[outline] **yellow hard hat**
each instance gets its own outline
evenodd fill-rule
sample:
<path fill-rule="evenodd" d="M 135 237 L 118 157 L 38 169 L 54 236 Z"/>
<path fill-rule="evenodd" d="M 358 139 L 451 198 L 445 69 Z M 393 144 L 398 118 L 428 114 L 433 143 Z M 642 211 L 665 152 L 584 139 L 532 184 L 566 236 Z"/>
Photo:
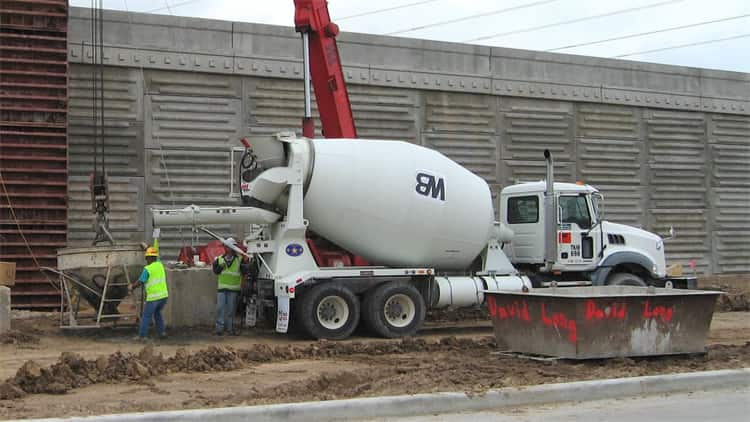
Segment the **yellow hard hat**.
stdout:
<path fill-rule="evenodd" d="M 156 248 L 152 247 L 148 247 L 145 252 L 145 256 L 148 257 L 158 257 L 158 252 Z"/>

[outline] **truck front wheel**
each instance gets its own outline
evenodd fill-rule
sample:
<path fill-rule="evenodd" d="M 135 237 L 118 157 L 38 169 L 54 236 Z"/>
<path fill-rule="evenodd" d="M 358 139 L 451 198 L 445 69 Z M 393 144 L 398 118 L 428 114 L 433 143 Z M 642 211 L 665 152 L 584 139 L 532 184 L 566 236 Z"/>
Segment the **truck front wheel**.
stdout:
<path fill-rule="evenodd" d="M 393 338 L 413 335 L 420 328 L 425 316 L 425 306 L 424 299 L 414 286 L 404 282 L 387 282 L 370 291 L 366 294 L 363 306 L 363 320 L 369 329 L 382 337 Z"/>
<path fill-rule="evenodd" d="M 325 283 L 314 287 L 303 295 L 296 312 L 298 323 L 307 335 L 319 339 L 341 340 L 349 337 L 357 326 L 360 316 L 360 304 L 356 295 L 347 288 L 343 286 Z"/>
<path fill-rule="evenodd" d="M 629 273 L 616 273 L 609 276 L 606 283 L 608 285 L 634 286 L 645 287 L 647 286 L 643 279 L 637 275 Z"/>

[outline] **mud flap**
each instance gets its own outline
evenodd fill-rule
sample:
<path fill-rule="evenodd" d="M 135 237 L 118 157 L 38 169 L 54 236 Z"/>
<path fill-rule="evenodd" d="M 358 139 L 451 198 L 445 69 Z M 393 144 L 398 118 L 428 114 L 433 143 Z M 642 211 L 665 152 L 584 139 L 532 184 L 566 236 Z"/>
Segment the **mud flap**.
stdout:
<path fill-rule="evenodd" d="M 290 298 L 287 296 L 277 296 L 277 312 L 276 331 L 280 333 L 286 333 L 288 329 L 289 324 L 290 308 Z"/>
<path fill-rule="evenodd" d="M 254 295 L 249 298 L 245 308 L 245 326 L 250 327 L 255 327 L 257 322 L 257 297 L 258 296 Z"/>

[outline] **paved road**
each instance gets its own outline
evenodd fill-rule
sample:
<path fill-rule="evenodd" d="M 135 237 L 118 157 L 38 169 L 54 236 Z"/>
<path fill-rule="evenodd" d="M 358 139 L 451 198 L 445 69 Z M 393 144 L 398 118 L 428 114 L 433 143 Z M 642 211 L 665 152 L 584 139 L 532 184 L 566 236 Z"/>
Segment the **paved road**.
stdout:
<path fill-rule="evenodd" d="M 619 422 L 685 422 L 692 421 L 709 422 L 713 421 L 732 422 L 745 422 L 750 420 L 750 388 L 741 390 L 717 390 L 702 392 L 663 395 L 646 398 L 632 398 L 518 408 L 511 408 L 495 412 L 479 412 L 404 418 L 378 419 L 373 421 L 423 422 L 432 421 L 463 422 L 492 421 L 505 422 L 535 422 L 596 421 Z"/>

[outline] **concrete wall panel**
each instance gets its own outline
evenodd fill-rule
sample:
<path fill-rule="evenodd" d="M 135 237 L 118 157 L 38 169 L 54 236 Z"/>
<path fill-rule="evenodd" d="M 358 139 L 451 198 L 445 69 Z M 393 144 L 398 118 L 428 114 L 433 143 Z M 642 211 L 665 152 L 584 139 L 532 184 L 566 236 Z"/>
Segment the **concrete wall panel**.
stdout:
<path fill-rule="evenodd" d="M 576 154 L 574 140 L 574 108 L 572 103 L 546 100 L 536 100 L 500 97 L 500 113 L 502 113 L 501 138 L 502 183 L 506 185 L 520 181 L 535 181 L 544 179 L 546 170 L 543 153 L 546 148 L 553 154 L 556 180 L 573 180 L 577 173 L 575 160 Z"/>
<path fill-rule="evenodd" d="M 182 17 L 166 17 L 162 15 L 105 11 L 105 20 L 104 43 L 110 45 L 137 45 L 152 50 L 172 50 L 210 53 L 231 52 L 232 44 L 232 23 L 223 21 L 209 21 L 201 19 Z M 72 8 L 69 19 L 69 39 L 76 41 L 91 41 L 90 9 Z"/>
<path fill-rule="evenodd" d="M 683 261 L 695 260 L 699 268 L 710 272 L 711 252 L 709 233 L 709 209 L 707 197 L 707 162 L 706 149 L 707 141 L 705 115 L 698 113 L 687 113 L 657 110 L 648 110 L 645 115 L 647 128 L 650 187 L 649 191 L 652 220 L 649 229 L 663 235 L 672 227 L 677 231 L 678 237 L 669 241 L 666 249 L 670 258 Z"/>
<path fill-rule="evenodd" d="M 711 206 L 715 211 L 713 215 L 713 225 L 712 242 L 716 249 L 713 254 L 715 272 L 721 273 L 742 272 L 750 272 L 750 198 L 750 136 L 750 118 L 742 116 L 710 115 L 709 138 L 711 173 L 710 184 Z"/>
<path fill-rule="evenodd" d="M 302 81 L 270 78 L 244 78 L 243 98 L 245 102 L 245 110 L 244 115 L 252 138 L 259 136 L 269 139 L 273 134 L 283 131 L 301 133 L 301 119 L 304 114 L 303 91 Z M 316 131 L 320 133 L 320 126 L 317 111 L 317 106 L 313 103 L 313 112 L 316 122 Z"/>
<path fill-rule="evenodd" d="M 350 85 L 349 94 L 352 109 L 357 129 L 358 136 L 364 138 L 404 140 L 403 141 L 418 142 L 418 132 L 420 101 L 418 92 L 401 90 L 393 88 L 358 85 Z"/>
<path fill-rule="evenodd" d="M 148 203 L 180 203 L 206 205 L 212 204 L 223 205 L 231 205 L 236 203 L 236 199 L 229 199 L 230 187 L 230 154 L 228 149 L 195 148 L 191 149 L 173 148 L 163 148 L 146 150 L 147 170 L 146 179 L 146 194 L 145 198 Z"/>
<path fill-rule="evenodd" d="M 474 94 L 436 93 L 425 93 L 425 113 L 424 128 L 422 134 L 423 144 L 437 150 L 450 157 L 484 179 L 490 184 L 498 184 L 497 124 L 495 102 L 491 96 Z"/>
<path fill-rule="evenodd" d="M 643 143 L 637 140 L 623 140 L 588 138 L 578 138 L 577 143 L 577 160 L 579 172 L 577 179 L 597 187 L 605 197 L 605 219 L 631 225 L 639 226 L 645 216 L 646 204 L 644 200 L 647 190 L 647 184 L 643 177 L 641 161 L 645 153 Z"/>
<path fill-rule="evenodd" d="M 135 177 L 143 175 L 143 124 L 142 97 L 143 87 L 138 69 L 107 67 L 103 68 L 104 84 L 104 134 L 103 145 L 99 135 L 95 131 L 94 121 L 92 117 L 92 77 L 99 77 L 92 73 L 92 68 L 84 65 L 72 65 L 70 70 L 69 87 L 70 102 L 69 117 L 69 175 L 88 175 L 94 171 L 94 151 L 96 143 L 101 156 L 102 147 L 104 152 L 105 171 L 110 175 Z"/>

